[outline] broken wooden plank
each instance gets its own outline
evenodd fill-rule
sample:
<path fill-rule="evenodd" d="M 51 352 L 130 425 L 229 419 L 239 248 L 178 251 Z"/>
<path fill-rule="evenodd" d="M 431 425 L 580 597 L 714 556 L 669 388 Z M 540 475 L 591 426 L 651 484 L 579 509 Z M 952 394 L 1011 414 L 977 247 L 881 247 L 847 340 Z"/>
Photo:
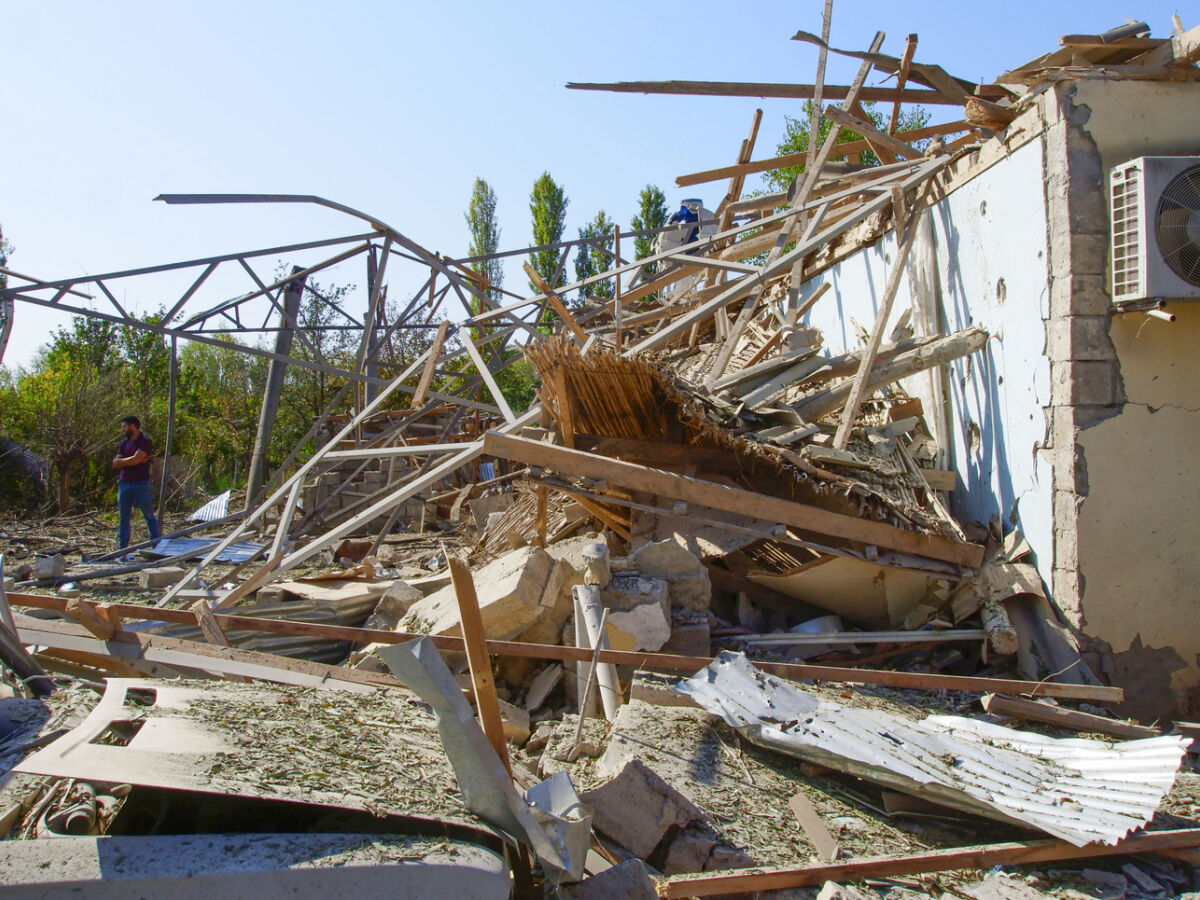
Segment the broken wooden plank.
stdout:
<path fill-rule="evenodd" d="M 1025 720 L 1037 721 L 1085 732 L 1105 734 L 1128 739 L 1139 739 L 1159 736 L 1162 732 L 1158 729 L 1064 708 L 1038 701 L 987 694 L 981 698 L 981 704 L 986 711 Z"/>
<path fill-rule="evenodd" d="M 902 240 L 899 223 L 901 219 L 900 200 L 902 193 L 898 193 L 894 208 L 896 223 L 896 234 L 899 242 L 873 328 L 858 371 L 853 380 L 833 442 L 834 449 L 845 449 L 860 405 L 866 393 L 869 374 L 874 364 L 900 283 L 906 269 L 906 261 L 917 234 L 921 203 L 909 213 L 905 221 Z"/>
<path fill-rule="evenodd" d="M 805 793 L 799 792 L 789 799 L 788 805 L 803 830 L 817 852 L 817 857 L 826 862 L 833 862 L 839 856 L 839 846 L 830 833 L 821 816 Z"/>
<path fill-rule="evenodd" d="M 675 876 L 666 882 L 664 896 L 668 898 L 706 897 L 820 885 L 827 881 L 843 882 L 962 869 L 987 869 L 1002 865 L 1015 865 L 1152 852 L 1200 846 L 1200 828 L 1138 833 L 1114 845 L 1090 844 L 1081 848 L 1057 839 L 1022 841 L 939 850 L 912 855 L 875 857 L 825 865 L 794 868 L 760 869 L 741 874 L 708 874 L 695 877 Z"/>
<path fill-rule="evenodd" d="M 806 162 L 807 153 L 801 152 L 735 165 L 726 166 L 675 177 L 678 187 L 692 186 L 739 175 L 746 175 L 799 165 Z M 894 138 L 909 142 L 950 134 L 956 134 L 968 130 L 966 121 L 956 121 L 895 133 Z M 833 150 L 839 156 L 860 153 L 871 148 L 866 140 L 839 143 Z M 733 206 L 733 213 L 742 212 L 744 208 Z"/>
<path fill-rule="evenodd" d="M 485 633 L 477 595 L 471 571 L 467 563 L 443 550 L 446 556 L 458 605 L 464 645 L 466 650 L 473 689 L 476 711 L 489 742 L 511 776 L 511 769 L 490 659 L 487 653 Z"/>
<path fill-rule="evenodd" d="M 920 468 L 919 472 L 933 490 L 950 492 L 955 490 L 957 485 L 957 472 L 950 470 Z"/>
<path fill-rule="evenodd" d="M 824 116 L 838 125 L 860 133 L 873 150 L 877 152 L 881 149 L 904 159 L 915 160 L 922 158 L 922 154 L 904 142 L 874 127 L 870 122 L 835 107 L 828 107 Z M 886 162 L 891 162 L 881 157 Z"/>
<path fill-rule="evenodd" d="M 799 503 L 587 453 L 488 431 L 484 441 L 484 453 L 620 485 L 633 490 L 641 490 L 716 509 L 773 520 L 806 530 L 973 567 L 983 562 L 983 548 L 976 545 L 953 542 L 939 536 L 914 533 L 883 523 L 832 512 Z"/>
<path fill-rule="evenodd" d="M 528 277 L 545 296 L 547 300 L 566 326 L 582 344 L 587 344 L 588 335 L 575 319 L 559 296 L 544 279 L 539 272 L 527 262 L 522 265 Z"/>
<path fill-rule="evenodd" d="M 905 88 L 918 41 L 918 35 L 914 33 L 907 36 L 905 46 L 897 74 L 896 89 L 901 90 Z M 895 137 L 901 109 L 901 101 L 895 100 L 893 104 L 888 126 L 887 133 Z"/>
<path fill-rule="evenodd" d="M 417 386 L 412 398 L 411 407 L 418 408 L 425 403 L 441 354 L 442 347 L 447 336 L 450 326 L 449 320 L 443 320 L 436 331 L 431 348 Z M 436 276 L 436 270 L 430 281 L 431 297 L 433 288 L 433 280 Z"/>
<path fill-rule="evenodd" d="M 567 89 L 650 94 L 690 95 L 795 99 L 813 99 L 815 86 L 811 84 L 799 84 L 687 81 L 646 81 L 603 83 L 567 83 Z M 954 100 L 934 90 L 881 88 L 863 88 L 859 96 L 863 102 L 893 102 L 897 100 L 909 103 L 937 105 L 961 105 L 961 100 Z M 843 99 L 850 91 L 850 86 L 824 85 L 822 93 L 826 99 L 834 100 Z"/>
<path fill-rule="evenodd" d="M 947 363 L 981 349 L 986 345 L 988 333 L 978 325 L 963 331 L 927 342 L 918 348 L 901 353 L 885 363 L 875 366 L 866 377 L 864 393 L 933 367 Z M 812 421 L 845 405 L 853 383 L 848 380 L 803 398 L 792 407 L 804 421 Z"/>

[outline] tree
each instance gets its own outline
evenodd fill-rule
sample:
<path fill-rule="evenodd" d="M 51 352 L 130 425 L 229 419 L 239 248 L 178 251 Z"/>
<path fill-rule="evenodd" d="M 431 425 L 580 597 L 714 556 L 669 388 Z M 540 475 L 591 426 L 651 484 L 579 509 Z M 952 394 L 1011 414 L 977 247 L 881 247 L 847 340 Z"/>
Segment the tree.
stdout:
<path fill-rule="evenodd" d="M 500 229 L 496 215 L 497 200 L 495 193 L 485 179 L 476 177 L 465 217 L 470 234 L 468 256 L 483 256 L 496 253 L 499 249 Z M 499 259 L 493 259 L 471 263 L 472 270 L 479 274 L 491 285 L 487 292 L 491 299 L 498 302 L 501 297 L 500 289 L 503 279 L 503 268 Z M 471 309 L 472 314 L 481 313 L 482 309 Z"/>
<path fill-rule="evenodd" d="M 594 219 L 578 231 L 580 240 L 597 239 L 600 245 L 581 243 L 578 247 L 574 263 L 576 280 L 581 281 L 612 268 L 612 257 L 601 248 L 610 245 L 615 225 L 607 216 L 604 210 L 600 210 Z M 589 285 L 584 291 L 588 296 L 610 298 L 614 295 L 614 285 L 610 278 Z"/>
<path fill-rule="evenodd" d="M 777 146 L 777 155 L 804 153 L 808 151 L 810 122 L 814 111 L 812 101 L 804 101 L 804 115 L 800 118 L 785 117 L 785 132 Z M 804 163 L 795 166 L 769 171 L 762 176 L 769 191 L 784 191 L 788 189 L 797 175 L 804 171 Z M 928 123 L 929 115 L 921 106 L 902 111 L 898 123 L 897 130 L 909 130 L 923 127 Z M 873 103 L 865 103 L 863 106 L 873 124 L 881 130 L 887 130 L 883 114 L 877 112 Z M 862 136 L 846 129 L 841 129 L 838 139 L 839 144 L 862 140 Z M 833 123 L 822 115 L 819 122 L 818 135 L 821 142 L 825 140 Z M 879 160 L 871 150 L 859 153 L 859 163 L 866 165 L 879 165 Z M 922 149 L 924 144 L 918 141 L 917 148 Z M 838 158 L 836 149 L 832 158 Z"/>
<path fill-rule="evenodd" d="M 558 243 L 562 238 L 569 201 L 562 187 L 556 183 L 548 171 L 542 174 L 535 183 L 530 196 L 533 245 L 540 246 Z M 565 282 L 560 274 L 557 278 L 559 251 L 552 249 L 531 252 L 530 262 L 534 269 L 553 287 L 557 287 Z M 530 290 L 536 294 L 541 291 L 530 281 Z"/>
<path fill-rule="evenodd" d="M 639 194 L 639 212 L 631 219 L 631 228 L 636 231 L 655 229 L 665 225 L 668 218 L 668 212 L 663 191 L 655 185 L 647 184 Z M 634 241 L 635 259 L 642 259 L 653 254 L 656 240 L 656 235 L 638 236 Z M 642 268 L 642 278 L 647 281 L 654 276 L 658 265 L 651 263 Z"/>

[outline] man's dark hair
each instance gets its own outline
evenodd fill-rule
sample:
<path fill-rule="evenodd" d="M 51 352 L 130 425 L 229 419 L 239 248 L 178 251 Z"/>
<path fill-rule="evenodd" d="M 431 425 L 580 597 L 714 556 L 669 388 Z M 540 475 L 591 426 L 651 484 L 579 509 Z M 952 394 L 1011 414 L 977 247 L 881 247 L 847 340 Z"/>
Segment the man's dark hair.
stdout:
<path fill-rule="evenodd" d="M 130 424 L 141 430 L 141 424 L 139 418 L 133 415 L 129 415 L 121 419 L 121 424 Z"/>

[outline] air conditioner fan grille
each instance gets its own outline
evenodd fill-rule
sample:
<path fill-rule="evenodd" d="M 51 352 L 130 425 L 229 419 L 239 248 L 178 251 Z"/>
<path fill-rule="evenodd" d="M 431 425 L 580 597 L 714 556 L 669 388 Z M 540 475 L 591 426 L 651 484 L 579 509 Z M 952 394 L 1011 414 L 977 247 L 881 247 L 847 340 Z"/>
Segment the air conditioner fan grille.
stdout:
<path fill-rule="evenodd" d="M 1159 247 L 1168 266 L 1180 277 L 1192 284 L 1200 286 L 1200 164 L 1184 171 L 1171 180 L 1161 194 L 1156 214 L 1156 231 Z"/>

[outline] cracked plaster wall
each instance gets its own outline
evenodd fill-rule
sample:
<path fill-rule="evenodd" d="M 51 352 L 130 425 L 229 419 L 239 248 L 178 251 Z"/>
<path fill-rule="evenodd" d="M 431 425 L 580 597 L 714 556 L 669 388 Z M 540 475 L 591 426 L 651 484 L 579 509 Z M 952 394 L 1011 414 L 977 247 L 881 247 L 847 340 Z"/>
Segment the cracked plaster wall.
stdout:
<path fill-rule="evenodd" d="M 1053 380 L 1052 425 L 1056 520 L 1053 584 L 1055 601 L 1077 628 L 1096 640 L 1107 674 L 1128 693 L 1123 712 L 1147 718 L 1200 713 L 1200 558 L 1191 547 L 1200 531 L 1200 488 L 1196 450 L 1200 429 L 1200 301 L 1174 303 L 1175 324 L 1138 315 L 1109 315 L 1107 174 L 1111 167 L 1139 155 L 1200 155 L 1200 85 L 1095 80 L 1059 85 L 1046 97 L 1046 159 L 1051 258 L 1051 321 L 1046 325 Z"/>

